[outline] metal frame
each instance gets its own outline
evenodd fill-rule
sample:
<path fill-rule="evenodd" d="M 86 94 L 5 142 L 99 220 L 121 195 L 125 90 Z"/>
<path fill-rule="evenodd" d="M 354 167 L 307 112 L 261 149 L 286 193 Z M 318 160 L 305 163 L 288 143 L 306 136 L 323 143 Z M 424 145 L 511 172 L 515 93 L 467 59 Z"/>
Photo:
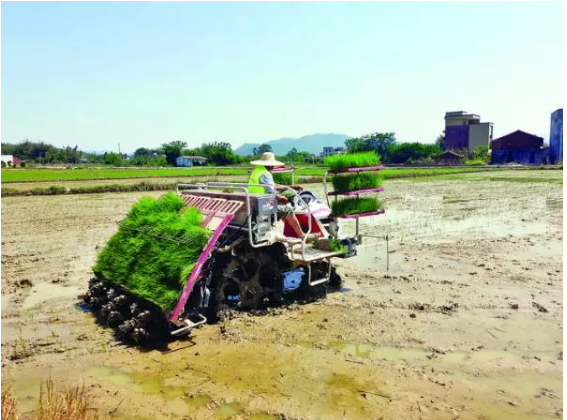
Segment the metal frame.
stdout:
<path fill-rule="evenodd" d="M 190 275 L 178 301 L 172 313 L 169 317 L 169 321 L 176 321 L 181 314 L 189 296 L 200 274 L 202 269 L 222 231 L 229 225 L 230 221 L 234 218 L 234 214 L 223 214 L 223 219 L 221 223 L 214 231 L 205 248 L 201 254 L 197 263 Z M 248 238 L 250 245 L 254 248 L 259 248 L 271 245 L 273 243 L 269 240 L 262 243 L 255 243 L 252 228 L 252 217 L 250 206 L 250 199 L 251 195 L 247 188 L 251 186 L 267 186 L 260 184 L 254 184 L 232 183 L 212 182 L 208 183 L 185 184 L 181 183 L 176 185 L 175 189 L 176 195 L 181 195 L 183 191 L 187 191 L 190 195 L 191 190 L 228 189 L 244 192 L 246 199 L 246 220 L 248 227 Z M 313 259 L 308 261 L 305 257 L 305 249 L 307 241 L 307 236 L 311 233 L 312 227 L 312 214 L 309 206 L 297 191 L 287 186 L 281 186 L 285 190 L 289 190 L 299 199 L 298 202 L 307 210 L 308 218 L 308 231 L 305 236 L 300 242 L 292 243 L 288 242 L 289 250 L 293 259 L 293 246 L 300 244 L 302 245 L 301 253 L 303 262 L 307 263 L 308 278 L 307 279 L 309 286 L 315 286 L 329 281 L 331 273 L 332 266 L 330 261 L 331 257 L 327 255 L 324 259 L 328 262 L 328 271 L 326 277 L 312 281 L 312 265 Z M 185 325 L 171 332 L 171 335 L 180 335 L 188 332 L 192 329 L 207 322 L 207 318 L 199 313 L 199 321 L 193 322 L 187 318 L 182 321 Z M 277 192 L 265 194 L 274 196 L 277 206 L 277 200 L 276 196 Z M 273 217 L 273 221 L 277 221 L 277 212 Z"/>
<path fill-rule="evenodd" d="M 327 185 L 327 179 L 329 172 L 330 171 L 326 171 L 323 176 L 324 193 L 327 201 L 328 206 L 331 207 L 330 200 L 329 202 L 329 197 Z M 362 242 L 362 235 L 360 235 L 360 231 L 359 218 L 356 218 L 355 225 L 355 236 L 357 240 L 357 244 L 363 243 Z M 335 199 L 335 201 L 338 200 L 338 195 L 334 195 Z"/>
<path fill-rule="evenodd" d="M 291 172 L 291 176 L 292 184 L 293 186 L 295 184 L 295 180 L 294 175 L 296 168 L 294 167 L 287 168 L 283 167 L 284 168 L 275 168 L 273 169 L 273 173 L 286 173 Z"/>
<path fill-rule="evenodd" d="M 327 277 L 313 281 L 312 283 L 311 279 L 312 273 L 311 263 L 308 264 L 308 282 L 309 286 L 315 286 L 330 281 L 332 266 L 330 259 L 331 258 L 326 258 L 329 267 L 328 270 Z"/>
<path fill-rule="evenodd" d="M 218 182 L 209 182 L 211 183 L 182 184 L 177 184 L 175 190 L 176 194 L 180 195 L 180 189 L 198 190 L 221 189 L 230 189 L 236 191 L 244 192 L 246 199 L 246 210 L 247 228 L 250 245 L 254 248 L 259 248 L 271 245 L 274 242 L 255 242 L 253 237 L 252 226 L 252 220 L 250 206 L 250 197 L 255 195 L 249 194 L 248 187 L 259 187 L 270 188 L 263 184 L 236 183 Z M 311 232 L 312 228 L 311 209 L 297 191 L 287 186 L 282 185 L 277 187 L 291 191 L 299 200 L 299 201 L 307 211 L 308 215 L 308 230 L 305 235 L 305 238 L 301 240 L 302 247 L 301 252 L 302 258 L 305 259 L 305 249 L 307 242 L 307 238 Z M 277 196 L 277 192 L 267 193 L 265 195 Z M 277 221 L 277 214 L 274 219 Z M 292 248 L 291 246 L 293 256 L 293 245 Z M 277 206 L 277 198 L 276 203 Z"/>
<path fill-rule="evenodd" d="M 214 230 L 212 235 L 209 239 L 204 249 L 200 255 L 187 280 L 186 284 L 172 313 L 169 318 L 170 322 L 178 319 L 178 318 L 183 312 L 186 303 L 192 291 L 194 286 L 200 277 L 203 268 L 207 260 L 208 260 L 217 241 L 227 225 L 234 216 L 233 214 L 228 214 L 223 217 L 221 224 Z"/>
<path fill-rule="evenodd" d="M 187 333 L 192 329 L 196 327 L 204 324 L 208 321 L 206 317 L 202 315 L 197 313 L 196 315 L 201 319 L 197 322 L 193 322 L 188 319 L 183 319 L 183 323 L 187 324 L 185 326 L 173 331 L 170 333 L 172 336 L 179 335 L 186 333 Z"/>

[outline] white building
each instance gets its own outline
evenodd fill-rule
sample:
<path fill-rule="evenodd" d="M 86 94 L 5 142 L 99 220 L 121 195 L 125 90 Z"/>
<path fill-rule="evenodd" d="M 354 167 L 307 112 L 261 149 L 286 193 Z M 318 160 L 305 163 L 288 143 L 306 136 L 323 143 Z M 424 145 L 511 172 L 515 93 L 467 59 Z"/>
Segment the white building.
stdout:
<path fill-rule="evenodd" d="M 13 155 L 1 155 L 1 161 L 3 162 L 7 165 L 12 165 L 13 163 Z"/>
<path fill-rule="evenodd" d="M 329 147 L 324 147 L 321 156 L 325 157 L 331 155 L 342 154 L 346 154 L 346 150 L 345 147 L 335 147 L 337 148 Z"/>
<path fill-rule="evenodd" d="M 207 162 L 206 161 L 207 159 L 203 157 L 199 156 L 180 156 L 176 158 L 176 166 L 181 167 L 189 167 L 198 165 L 202 165 Z"/>

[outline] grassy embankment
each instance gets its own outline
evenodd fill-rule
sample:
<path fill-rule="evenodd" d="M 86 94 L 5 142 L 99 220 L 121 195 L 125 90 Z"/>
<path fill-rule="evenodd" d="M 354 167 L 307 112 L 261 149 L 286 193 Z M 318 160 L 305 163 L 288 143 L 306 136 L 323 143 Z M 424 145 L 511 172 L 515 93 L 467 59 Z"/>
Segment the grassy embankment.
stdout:
<path fill-rule="evenodd" d="M 170 190 L 174 188 L 177 180 L 170 182 L 151 182 L 152 178 L 178 178 L 204 177 L 213 180 L 220 180 L 224 177 L 230 177 L 233 182 L 236 176 L 240 182 L 247 182 L 248 168 L 229 168 L 208 167 L 204 168 L 138 169 L 1 169 L 2 187 L 2 196 L 77 194 L 136 191 L 155 191 Z M 428 177 L 503 170 L 512 168 L 464 167 L 453 168 L 433 167 L 431 168 L 388 168 L 381 172 L 385 179 Z M 296 171 L 296 183 L 304 183 L 321 182 L 326 168 L 302 168 Z M 70 186 L 53 185 L 40 187 L 34 187 L 34 182 L 72 182 L 74 181 L 101 181 L 100 185 L 96 184 Z M 10 183 L 30 183 L 29 188 L 10 188 Z M 133 183 L 123 184 L 112 183 L 108 181 L 131 179 Z M 140 178 L 140 183 L 134 180 Z"/>

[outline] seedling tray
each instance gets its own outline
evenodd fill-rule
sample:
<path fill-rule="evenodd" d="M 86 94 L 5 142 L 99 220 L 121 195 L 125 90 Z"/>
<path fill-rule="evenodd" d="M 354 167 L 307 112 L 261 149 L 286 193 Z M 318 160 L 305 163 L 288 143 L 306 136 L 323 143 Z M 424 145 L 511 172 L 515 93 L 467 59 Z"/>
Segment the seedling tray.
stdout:
<path fill-rule="evenodd" d="M 373 216 L 383 214 L 385 213 L 385 209 L 381 209 L 376 211 L 358 214 L 341 215 L 335 216 L 335 217 L 343 219 L 357 219 L 357 218 Z"/>
<path fill-rule="evenodd" d="M 367 189 L 352 191 L 343 192 L 339 193 L 334 191 L 327 194 L 330 196 L 341 196 L 339 195 L 348 196 L 354 196 L 359 194 L 380 192 L 384 191 L 384 187 L 376 187 L 378 188 Z"/>
<path fill-rule="evenodd" d="M 364 167 L 346 168 L 342 170 L 336 171 L 330 171 L 328 172 L 332 174 L 347 173 L 352 173 L 368 171 L 375 171 L 384 170 L 384 165 L 380 165 L 378 166 Z"/>

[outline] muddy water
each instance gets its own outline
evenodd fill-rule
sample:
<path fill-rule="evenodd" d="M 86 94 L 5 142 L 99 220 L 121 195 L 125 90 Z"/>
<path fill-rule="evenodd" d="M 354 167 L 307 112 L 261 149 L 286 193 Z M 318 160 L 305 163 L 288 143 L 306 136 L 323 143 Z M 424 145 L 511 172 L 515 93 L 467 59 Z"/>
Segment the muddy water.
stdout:
<path fill-rule="evenodd" d="M 531 172 L 529 182 L 512 171 L 491 175 L 465 175 L 458 179 L 386 182 L 386 215 L 360 221 L 365 241 L 357 258 L 336 261 L 346 283 L 344 293 L 334 293 L 322 302 L 283 309 L 262 317 L 245 316 L 195 331 L 191 339 L 171 343 L 167 349 L 145 351 L 121 346 L 86 313 L 76 309 L 74 294 L 86 287 L 91 261 L 139 194 L 80 195 L 80 206 L 75 197 L 39 197 L 4 199 L 2 205 L 2 333 L 2 382 L 12 386 L 24 412 L 36 408 L 40 381 L 50 375 L 62 384 L 85 383 L 102 408 L 119 418 L 273 419 L 278 418 L 319 419 L 421 419 L 522 419 L 555 418 L 562 413 L 562 197 L 561 172 Z M 38 204 L 46 209 L 40 222 L 30 216 Z"/>
<path fill-rule="evenodd" d="M 54 299 L 63 299 L 71 297 L 75 297 L 84 292 L 84 290 L 77 286 L 68 286 L 66 287 L 48 283 L 41 283 L 32 287 L 29 294 L 22 303 L 21 308 L 24 310 L 35 307 L 41 303 Z"/>

